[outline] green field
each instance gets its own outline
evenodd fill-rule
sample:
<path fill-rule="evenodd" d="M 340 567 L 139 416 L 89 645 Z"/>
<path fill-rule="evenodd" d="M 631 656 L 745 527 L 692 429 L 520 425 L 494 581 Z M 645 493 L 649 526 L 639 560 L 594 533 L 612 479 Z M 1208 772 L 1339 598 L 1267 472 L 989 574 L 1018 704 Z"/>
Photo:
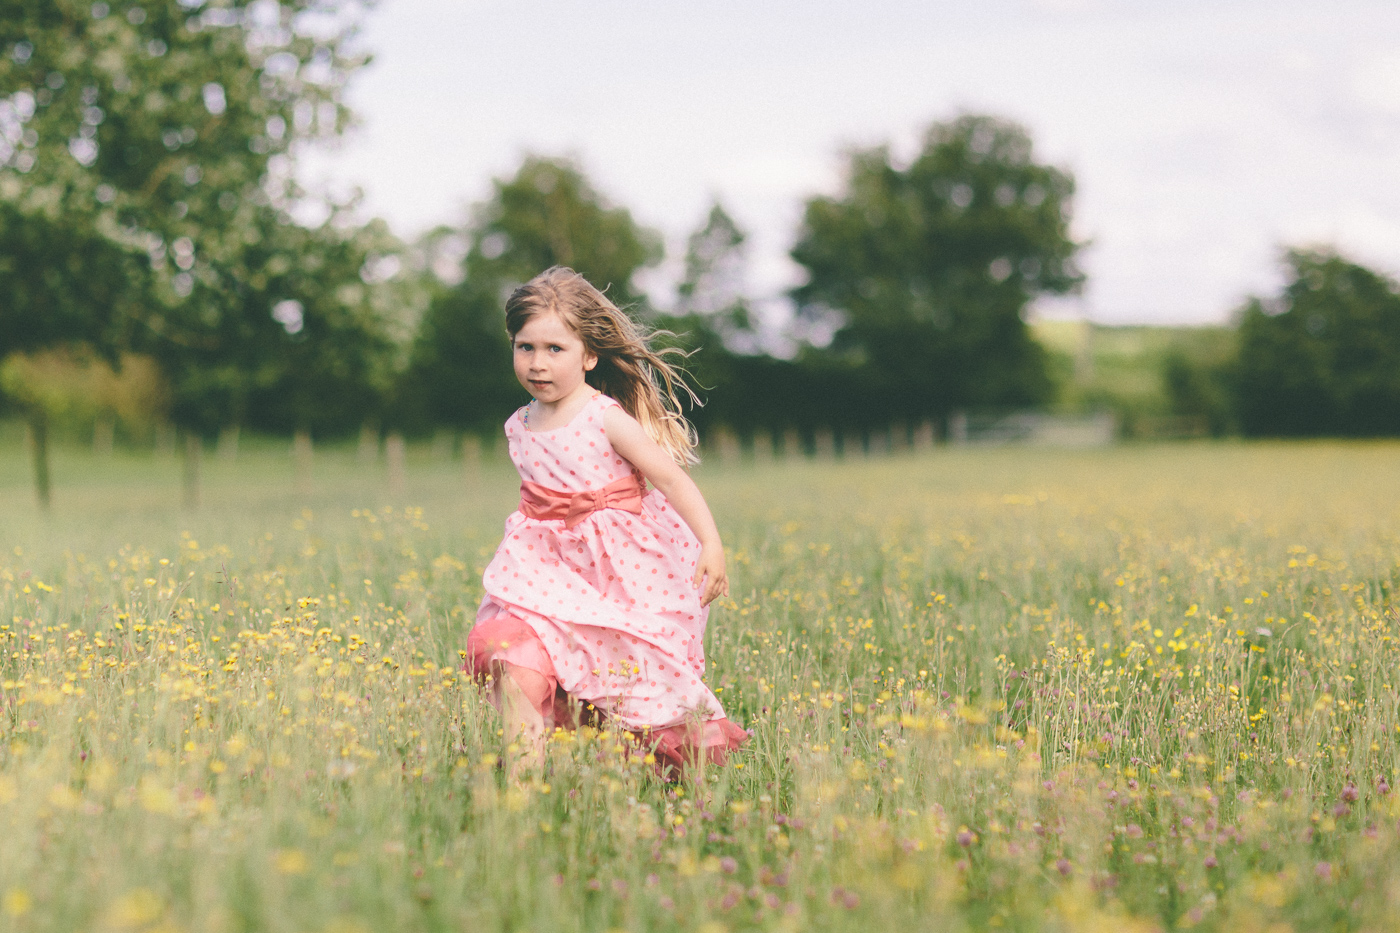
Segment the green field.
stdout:
<path fill-rule="evenodd" d="M 709 678 L 733 718 L 755 731 L 749 747 L 728 764 L 668 786 L 616 733 L 557 733 L 546 779 L 511 787 L 495 764 L 507 740 L 494 713 L 457 669 L 489 556 L 517 491 L 507 464 L 463 465 L 411 450 L 405 489 L 390 496 L 383 464 L 360 465 L 351 450 L 318 451 L 310 488 L 298 492 L 285 445 L 247 445 L 238 462 L 206 459 L 202 508 L 181 511 L 178 462 L 129 453 L 101 462 L 78 450 L 57 451 L 53 514 L 37 513 L 18 436 L 7 433 L 0 458 L 0 931 L 201 931 L 925 929 L 1387 930 L 1400 914 L 1400 681 L 1396 592 L 1400 584 L 1400 444 L 1132 446 L 1084 452 L 963 448 L 865 461 L 703 465 L 696 473 L 726 536 L 734 594 L 711 617 Z"/>
<path fill-rule="evenodd" d="M 1051 408 L 1064 414 L 1105 411 L 1115 414 L 1121 436 L 1138 439 L 1232 434 L 1230 405 L 1223 377 L 1237 351 L 1235 330 L 1220 325 L 1168 327 L 1136 325 L 1103 325 L 1084 320 L 1040 320 L 1033 323 L 1032 333 L 1050 355 L 1058 386 Z M 1170 372 L 1174 364 L 1182 381 L 1173 391 Z"/>

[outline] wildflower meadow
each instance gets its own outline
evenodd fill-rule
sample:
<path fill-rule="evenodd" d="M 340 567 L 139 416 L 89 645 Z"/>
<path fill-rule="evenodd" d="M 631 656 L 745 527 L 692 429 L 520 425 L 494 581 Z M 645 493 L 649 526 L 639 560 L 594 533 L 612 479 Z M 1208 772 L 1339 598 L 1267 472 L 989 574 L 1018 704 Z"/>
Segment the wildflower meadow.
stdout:
<path fill-rule="evenodd" d="M 180 508 L 178 465 L 146 455 L 57 452 L 54 513 L 33 507 L 19 443 L 5 445 L 0 467 L 0 931 L 226 931 L 1071 930 L 1390 930 L 1400 921 L 1400 645 L 1400 444 L 1198 444 L 1077 451 L 948 448 L 876 458 L 703 464 L 695 473 L 726 535 L 733 594 L 712 612 L 707 644 L 710 685 L 753 740 L 727 764 L 664 781 L 636 742 L 606 728 L 554 734 L 547 771 L 516 786 L 498 765 L 510 738 L 460 663 L 486 563 L 517 493 L 510 465 L 488 459 L 473 467 L 416 449 L 392 494 L 382 467 L 339 450 L 317 451 L 310 482 L 298 486 L 287 450 L 247 445 L 237 461 L 206 460 L 201 508 Z"/>

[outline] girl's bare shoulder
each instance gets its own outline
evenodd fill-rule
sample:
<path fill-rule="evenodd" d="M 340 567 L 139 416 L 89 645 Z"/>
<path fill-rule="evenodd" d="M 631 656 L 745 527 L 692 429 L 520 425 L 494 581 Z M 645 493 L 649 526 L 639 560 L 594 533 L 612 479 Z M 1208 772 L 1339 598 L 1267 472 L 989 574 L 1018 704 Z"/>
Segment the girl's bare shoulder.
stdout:
<path fill-rule="evenodd" d="M 607 400 L 612 404 L 607 404 L 602 411 L 602 417 L 604 429 L 610 440 L 625 439 L 636 434 L 646 435 L 640 423 L 619 403 L 611 399 Z"/>

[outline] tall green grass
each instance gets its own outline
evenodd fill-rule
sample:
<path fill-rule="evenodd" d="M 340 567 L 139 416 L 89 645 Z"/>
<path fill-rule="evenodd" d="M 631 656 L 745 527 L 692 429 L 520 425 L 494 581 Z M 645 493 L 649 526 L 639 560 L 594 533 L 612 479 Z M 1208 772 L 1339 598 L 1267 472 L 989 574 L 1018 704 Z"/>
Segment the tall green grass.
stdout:
<path fill-rule="evenodd" d="M 696 474 L 726 534 L 734 596 L 713 612 L 707 646 L 712 687 L 754 738 L 728 765 L 665 783 L 626 738 L 606 730 L 557 734 L 545 778 L 514 787 L 496 766 L 511 738 L 458 665 L 488 559 L 517 493 L 509 465 L 491 461 L 472 471 L 416 451 L 401 495 L 390 496 L 384 470 L 345 451 L 318 451 L 311 490 L 298 492 L 286 450 L 255 446 L 234 463 L 206 459 L 202 508 L 181 510 L 178 463 L 127 453 L 101 463 L 78 449 L 57 452 L 53 514 L 36 512 L 17 443 L 0 455 L 0 930 L 861 929 L 1388 928 L 1400 879 L 1395 782 L 1400 741 L 1395 589 L 1400 583 L 1400 444 L 1136 446 L 1103 451 L 949 450 L 870 461 L 705 465 Z"/>

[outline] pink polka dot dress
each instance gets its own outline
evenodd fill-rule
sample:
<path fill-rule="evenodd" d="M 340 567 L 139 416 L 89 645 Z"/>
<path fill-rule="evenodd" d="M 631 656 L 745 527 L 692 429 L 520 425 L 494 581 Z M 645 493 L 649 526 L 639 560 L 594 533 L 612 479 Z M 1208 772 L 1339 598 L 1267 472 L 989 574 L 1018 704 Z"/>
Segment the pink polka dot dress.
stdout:
<path fill-rule="evenodd" d="M 507 517 L 504 539 L 484 574 L 485 594 L 469 639 L 469 667 L 484 676 L 498 660 L 540 674 L 534 700 L 550 722 L 567 698 L 593 705 L 601 714 L 654 743 L 658 759 L 675 764 L 694 762 L 698 756 L 718 763 L 748 735 L 726 719 L 720 702 L 705 683 L 704 635 L 708 613 L 691 583 L 699 553 L 698 539 L 658 490 L 641 496 L 639 513 L 613 507 L 599 508 L 574 521 L 530 518 L 520 510 Z M 618 402 L 600 393 L 591 398 L 567 426 L 548 431 L 528 431 L 518 411 L 505 424 L 509 453 L 524 483 L 571 495 L 623 484 L 632 476 L 645 489 L 640 473 L 610 447 L 603 425 L 603 411 Z"/>

